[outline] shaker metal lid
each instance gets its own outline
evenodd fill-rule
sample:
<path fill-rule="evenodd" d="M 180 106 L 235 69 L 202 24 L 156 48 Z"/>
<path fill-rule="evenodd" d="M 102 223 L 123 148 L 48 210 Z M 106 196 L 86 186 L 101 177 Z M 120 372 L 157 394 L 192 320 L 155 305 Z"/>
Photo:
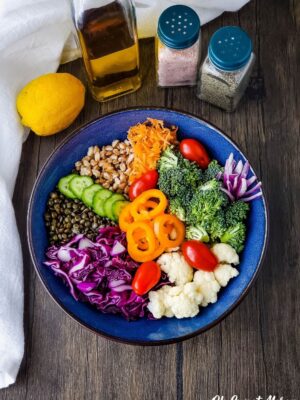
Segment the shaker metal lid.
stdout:
<path fill-rule="evenodd" d="M 167 46 L 176 49 L 183 49 L 192 46 L 197 40 L 199 36 L 200 26 L 200 20 L 196 12 L 190 7 L 182 5 L 174 5 L 163 11 L 159 18 L 157 34 L 160 40 Z"/>
<path fill-rule="evenodd" d="M 252 52 L 252 41 L 246 32 L 237 26 L 226 26 L 216 31 L 211 38 L 209 43 L 208 54 L 210 60 L 215 66 L 223 70 L 230 71 L 236 70 L 244 66 L 248 61 Z"/>

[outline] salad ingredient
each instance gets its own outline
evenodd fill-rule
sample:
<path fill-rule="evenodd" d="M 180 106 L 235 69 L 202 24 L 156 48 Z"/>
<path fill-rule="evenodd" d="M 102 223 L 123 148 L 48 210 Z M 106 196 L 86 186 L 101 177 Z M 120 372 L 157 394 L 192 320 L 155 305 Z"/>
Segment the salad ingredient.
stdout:
<path fill-rule="evenodd" d="M 218 261 L 216 257 L 208 247 L 204 243 L 194 240 L 184 242 L 181 246 L 184 257 L 188 264 L 197 269 L 200 269 L 206 271 L 213 271 L 217 265 Z"/>
<path fill-rule="evenodd" d="M 177 216 L 177 218 L 184 222 L 186 219 L 186 214 L 185 209 L 182 205 L 180 200 L 177 198 L 171 198 L 169 202 L 169 212 L 172 214 Z"/>
<path fill-rule="evenodd" d="M 131 204 L 133 203 L 129 203 L 122 209 L 119 218 L 119 225 L 120 229 L 124 232 L 128 232 L 127 231 L 129 227 L 134 221 L 134 219 L 132 215 L 131 214 Z"/>
<path fill-rule="evenodd" d="M 143 220 L 147 219 L 149 220 L 159 215 L 164 212 L 168 204 L 167 199 L 163 192 L 157 189 L 152 189 L 144 192 L 139 196 L 132 202 L 130 210 L 132 215 L 135 220 Z M 143 207 L 149 200 L 153 200 L 154 208 L 147 210 Z"/>
<path fill-rule="evenodd" d="M 237 224 L 246 220 L 249 210 L 250 209 L 249 204 L 239 200 L 238 201 L 232 202 L 228 207 L 226 210 L 225 214 L 226 222 L 228 226 L 233 226 Z"/>
<path fill-rule="evenodd" d="M 69 175 L 64 177 L 59 180 L 58 184 L 58 188 L 61 193 L 67 197 L 71 199 L 76 199 L 77 197 L 70 188 L 70 182 L 73 178 L 77 176 L 76 174 L 71 174 Z"/>
<path fill-rule="evenodd" d="M 150 170 L 137 179 L 130 185 L 129 192 L 129 197 L 131 201 L 132 201 L 142 193 L 147 190 L 153 189 L 156 188 L 158 180 L 158 172 L 155 170 Z"/>
<path fill-rule="evenodd" d="M 65 73 L 50 73 L 41 76 L 31 81 L 18 93 L 16 106 L 21 118 L 22 124 L 29 127 L 37 134 L 41 136 L 46 136 L 54 134 L 61 131 L 69 126 L 77 117 L 84 105 L 85 97 L 85 88 L 81 81 L 71 74 Z"/>
<path fill-rule="evenodd" d="M 128 252 L 131 257 L 136 261 L 141 262 L 151 261 L 153 258 L 153 254 L 157 247 L 155 235 L 151 225 L 146 222 L 140 221 L 136 221 L 131 224 L 128 228 L 126 235 L 127 240 L 128 244 Z"/>
<path fill-rule="evenodd" d="M 104 205 L 107 199 L 108 200 L 113 194 L 114 193 L 107 189 L 104 189 L 96 193 L 93 199 L 93 208 L 96 214 L 97 214 L 101 216 L 105 216 Z"/>
<path fill-rule="evenodd" d="M 222 174 L 224 170 L 224 168 L 219 164 L 217 160 L 212 160 L 209 164 L 207 168 L 204 172 L 203 175 L 203 181 L 204 183 L 213 179 L 218 179 Z"/>
<path fill-rule="evenodd" d="M 173 252 L 169 253 L 165 253 L 161 255 L 157 261 L 162 271 L 166 272 L 171 283 L 175 283 L 178 286 L 183 285 L 193 280 L 193 270 L 185 260 L 183 256 L 180 252 Z"/>
<path fill-rule="evenodd" d="M 247 160 L 244 165 L 242 161 L 236 162 L 234 159 L 233 153 L 231 153 L 225 163 L 224 172 L 221 177 L 223 185 L 222 190 L 227 194 L 231 201 L 240 199 L 245 202 L 248 202 L 262 196 L 261 187 L 261 182 L 257 182 L 257 177 L 253 174 L 249 179 L 248 177 L 250 169 L 250 165 Z"/>
<path fill-rule="evenodd" d="M 147 312 L 147 298 L 136 294 L 131 287 L 132 280 L 138 266 L 129 256 L 126 250 L 126 243 L 125 234 L 120 231 L 118 227 L 108 227 L 99 229 L 99 234 L 95 242 L 88 240 L 82 235 L 77 235 L 69 242 L 63 246 L 53 246 L 49 248 L 46 254 L 48 259 L 44 264 L 51 268 L 55 274 L 61 277 L 69 287 L 72 295 L 75 299 L 89 302 L 100 310 L 105 313 L 121 314 L 128 320 L 135 319 L 145 316 Z"/>
<path fill-rule="evenodd" d="M 69 188 L 74 194 L 78 199 L 82 199 L 83 190 L 94 184 L 93 180 L 89 177 L 85 177 L 76 175 L 76 176 L 71 179 L 69 183 Z"/>
<path fill-rule="evenodd" d="M 179 246 L 183 242 L 185 235 L 185 227 L 183 223 L 176 217 L 172 215 L 168 214 L 158 215 L 153 221 L 154 231 L 160 243 L 166 248 L 171 248 Z"/>
<path fill-rule="evenodd" d="M 93 200 L 95 193 L 103 189 L 103 187 L 97 184 L 92 184 L 92 185 L 84 189 L 82 193 L 82 197 L 81 199 L 85 205 L 91 208 L 92 208 L 93 204 Z"/>
<path fill-rule="evenodd" d="M 210 159 L 208 154 L 205 148 L 198 140 L 192 139 L 185 139 L 180 142 L 180 151 L 183 157 L 191 161 L 193 161 L 197 163 L 201 169 L 206 169 L 210 163 Z"/>
<path fill-rule="evenodd" d="M 215 270 L 214 269 L 214 274 L 216 279 L 220 285 L 222 287 L 226 287 L 230 279 L 231 279 L 239 275 L 239 273 L 237 269 L 228 264 L 219 264 Z"/>
<path fill-rule="evenodd" d="M 186 238 L 189 240 L 195 240 L 207 243 L 210 240 L 207 232 L 204 228 L 199 225 L 195 225 L 197 226 L 190 226 L 186 228 Z"/>
<path fill-rule="evenodd" d="M 181 286 L 173 286 L 166 285 L 156 291 L 149 291 L 149 300 L 148 308 L 155 318 L 159 319 L 164 316 L 169 317 L 175 317 L 179 319 L 184 318 L 193 317 L 199 313 L 199 306 L 203 298 L 198 286 L 192 282 L 190 282 Z"/>
<path fill-rule="evenodd" d="M 114 205 L 117 201 L 121 201 L 125 202 L 125 199 L 123 195 L 119 194 L 112 194 L 112 196 L 107 199 L 104 203 L 103 209 L 104 207 L 104 214 L 110 219 L 118 221 L 118 215 L 116 219 L 114 213 Z"/>
<path fill-rule="evenodd" d="M 140 123 L 130 128 L 128 132 L 128 137 L 133 147 L 134 157 L 132 165 L 132 172 L 129 179 L 131 183 L 149 170 L 155 170 L 161 154 L 170 144 L 174 144 L 177 140 L 176 135 L 177 131 L 177 127 L 171 127 L 169 128 L 165 127 L 163 121 L 149 118 L 144 123 Z"/>
<path fill-rule="evenodd" d="M 118 221 L 120 215 L 124 207 L 125 208 L 129 203 L 129 202 L 125 200 L 119 200 L 115 202 L 112 205 L 113 220 Z"/>
<path fill-rule="evenodd" d="M 71 239 L 75 234 L 82 233 L 88 238 L 94 240 L 98 235 L 98 229 L 104 226 L 114 225 L 114 223 L 106 218 L 102 218 L 97 215 L 78 200 L 69 199 L 57 191 L 51 193 L 48 200 L 46 210 L 44 217 L 47 230 L 48 230 L 49 240 L 51 245 L 57 243 L 63 243 Z"/>
<path fill-rule="evenodd" d="M 159 179 L 158 183 L 159 187 L 168 197 L 173 210 L 173 213 L 180 219 L 185 216 L 183 210 L 185 210 L 192 197 L 194 192 L 201 183 L 202 179 L 202 172 L 196 164 L 182 157 L 182 155 L 171 147 L 169 147 L 163 153 L 159 162 Z M 172 202 L 174 198 L 175 203 Z"/>
<path fill-rule="evenodd" d="M 147 293 L 159 282 L 161 275 L 161 270 L 158 264 L 154 261 L 150 261 L 144 263 L 139 266 L 135 274 L 132 284 L 132 289 L 136 294 L 141 296 Z"/>
<path fill-rule="evenodd" d="M 217 300 L 217 294 L 219 291 L 221 287 L 217 280 L 216 280 L 215 276 L 213 272 L 203 271 L 204 270 L 199 270 L 195 272 L 193 282 L 197 284 L 201 293 L 203 297 L 201 304 L 201 306 L 205 307 L 209 304 L 211 303 L 215 303 Z"/>
<path fill-rule="evenodd" d="M 239 223 L 234 226 L 230 227 L 229 227 L 221 237 L 221 242 L 229 244 L 231 246 L 239 253 L 243 250 L 246 237 L 246 228 L 244 224 L 243 223 Z"/>
<path fill-rule="evenodd" d="M 111 145 L 107 145 L 100 148 L 97 146 L 93 146 L 89 147 L 87 154 L 79 161 L 75 163 L 75 169 L 82 175 L 94 177 L 96 183 L 98 183 L 105 188 L 118 193 L 127 194 L 129 190 L 129 177 L 132 173 L 133 149 L 128 139 L 124 141 L 114 140 Z"/>
<path fill-rule="evenodd" d="M 217 258 L 219 263 L 231 264 L 238 265 L 239 263 L 239 257 L 235 249 L 228 244 L 222 243 L 217 243 L 212 246 L 211 250 Z"/>

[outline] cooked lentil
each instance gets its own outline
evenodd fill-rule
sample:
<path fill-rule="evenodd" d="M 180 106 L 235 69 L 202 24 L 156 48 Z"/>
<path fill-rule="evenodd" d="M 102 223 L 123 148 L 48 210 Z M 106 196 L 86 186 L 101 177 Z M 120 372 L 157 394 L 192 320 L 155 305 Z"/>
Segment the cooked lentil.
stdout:
<path fill-rule="evenodd" d="M 69 240 L 76 234 L 81 233 L 86 235 L 89 239 L 93 240 L 97 237 L 99 228 L 105 226 L 113 226 L 117 224 L 107 218 L 103 218 L 97 215 L 77 199 L 73 200 L 67 198 L 56 190 L 55 192 L 50 193 L 45 214 L 44 213 L 45 224 L 48 231 L 50 245 L 67 242 Z"/>

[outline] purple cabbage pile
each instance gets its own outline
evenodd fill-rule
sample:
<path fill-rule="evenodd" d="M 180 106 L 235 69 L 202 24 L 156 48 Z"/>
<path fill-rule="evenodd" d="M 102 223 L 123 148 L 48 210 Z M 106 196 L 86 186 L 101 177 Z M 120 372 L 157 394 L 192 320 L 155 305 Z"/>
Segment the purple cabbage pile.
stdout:
<path fill-rule="evenodd" d="M 52 269 L 55 274 L 61 277 L 68 286 L 74 299 L 88 302 L 95 306 L 104 313 L 122 314 L 127 320 L 133 320 L 147 315 L 148 296 L 139 296 L 132 290 L 131 283 L 136 270 L 139 264 L 132 260 L 127 252 L 125 234 L 117 227 L 107 227 L 99 229 L 99 235 L 94 243 L 82 234 L 76 235 L 72 240 L 65 244 L 60 246 L 50 246 L 46 253 L 47 260 L 44 264 Z"/>

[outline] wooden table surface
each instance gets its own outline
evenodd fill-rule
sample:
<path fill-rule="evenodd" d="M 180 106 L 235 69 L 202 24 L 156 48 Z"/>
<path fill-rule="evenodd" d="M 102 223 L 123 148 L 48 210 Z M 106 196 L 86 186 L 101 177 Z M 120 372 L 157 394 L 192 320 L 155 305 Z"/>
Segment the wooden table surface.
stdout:
<path fill-rule="evenodd" d="M 135 93 L 104 104 L 96 103 L 88 94 L 85 108 L 75 123 L 65 132 L 49 138 L 40 138 L 31 134 L 24 146 L 14 200 L 24 253 L 25 299 L 25 327 L 26 341 L 25 354 L 16 385 L 0 392 L 0 399 L 11 400 L 29 399 L 98 400 L 191 399 L 208 400 L 219 394 L 226 400 L 236 394 L 240 400 L 251 400 L 261 396 L 263 400 L 269 395 L 286 400 L 299 400 L 300 307 L 299 290 L 300 265 L 299 261 L 300 183 L 299 175 L 300 77 L 300 2 L 296 0 L 253 0 L 237 13 L 225 14 L 202 29 L 203 48 L 205 53 L 208 39 L 215 30 L 224 25 L 235 24 L 245 28 L 253 39 L 257 61 L 250 88 L 236 113 L 228 114 L 196 99 L 194 89 L 184 88 L 162 90 L 156 88 L 153 48 L 153 40 L 142 41 L 141 48 L 143 87 Z M 239 144 L 259 174 L 269 201 L 271 229 L 269 248 L 258 280 L 242 304 L 226 319 L 208 332 L 182 343 L 159 347 L 137 347 L 115 343 L 89 332 L 67 316 L 50 298 L 35 273 L 29 255 L 26 238 L 26 214 L 30 193 L 38 172 L 52 150 L 76 128 L 96 117 L 111 111 L 138 105 L 166 106 L 190 112 L 211 122 L 223 130 Z M 68 71 L 84 80 L 81 62 L 77 61 L 61 67 L 61 71 Z"/>

